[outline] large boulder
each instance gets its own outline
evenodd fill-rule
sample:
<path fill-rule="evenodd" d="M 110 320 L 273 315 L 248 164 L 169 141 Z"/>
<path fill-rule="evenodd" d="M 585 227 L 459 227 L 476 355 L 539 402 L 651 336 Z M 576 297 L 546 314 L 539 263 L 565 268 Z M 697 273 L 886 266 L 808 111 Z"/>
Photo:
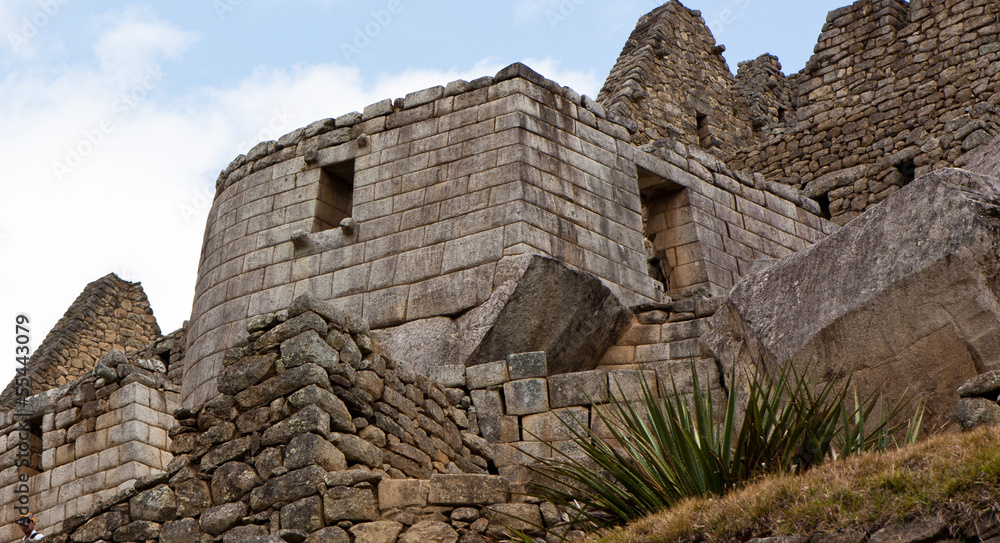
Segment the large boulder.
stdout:
<path fill-rule="evenodd" d="M 702 343 L 726 368 L 794 364 L 797 368 L 817 370 L 820 380 L 840 378 L 853 368 L 855 382 L 865 391 L 882 390 L 890 401 L 909 393 L 925 403 L 933 420 L 954 422 L 958 387 L 975 375 L 1000 368 L 1000 180 L 959 169 L 945 169 L 923 176 L 823 241 L 740 281 L 713 319 L 711 332 L 703 336 Z"/>
<path fill-rule="evenodd" d="M 379 340 L 390 349 L 394 358 L 406 362 L 422 373 L 427 373 L 430 367 L 445 365 L 473 366 L 507 358 L 507 354 L 545 351 L 549 375 L 593 369 L 601 357 L 626 329 L 633 313 L 602 282 L 592 275 L 575 270 L 552 258 L 530 254 L 503 259 L 498 265 L 496 287 L 486 302 L 454 319 L 444 317 L 417 321 L 374 332 Z"/>

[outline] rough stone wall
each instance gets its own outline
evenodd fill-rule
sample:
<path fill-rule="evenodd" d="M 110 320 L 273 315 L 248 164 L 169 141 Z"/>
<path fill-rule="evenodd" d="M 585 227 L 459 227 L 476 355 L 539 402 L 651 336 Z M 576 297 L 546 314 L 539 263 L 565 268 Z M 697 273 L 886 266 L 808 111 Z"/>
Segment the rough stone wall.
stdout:
<path fill-rule="evenodd" d="M 191 322 L 185 392 L 185 405 L 195 405 L 215 395 L 214 379 L 226 348 L 244 343 L 246 319 L 286 306 L 295 295 L 308 292 L 364 316 L 375 329 L 429 317 L 458 315 L 486 301 L 493 288 L 497 261 L 506 256 L 528 253 L 548 255 L 601 279 L 626 303 L 650 302 L 660 296 L 647 273 L 639 199 L 632 162 L 622 159 L 632 152 L 626 128 L 608 121 L 600 105 L 535 74 L 522 65 L 514 65 L 492 77 L 414 92 L 401 100 L 372 105 L 362 112 L 312 124 L 274 142 L 262 143 L 223 172 L 207 226 Z M 352 214 L 343 227 L 326 230 L 326 179 L 353 175 Z"/>
<path fill-rule="evenodd" d="M 163 361 L 133 356 L 129 359 L 119 351 L 112 351 L 74 382 L 28 398 L 26 405 L 0 413 L 0 512 L 4 540 L 13 540 L 22 536 L 14 523 L 21 496 L 28 495 L 28 505 L 36 517 L 40 531 L 50 534 L 61 529 L 65 519 L 99 508 L 117 493 L 131 487 L 140 478 L 163 471 L 171 460 L 169 430 L 174 424 L 172 413 L 179 405 L 179 386 L 170 384 Z M 26 466 L 19 463 L 28 454 Z"/>
<path fill-rule="evenodd" d="M 31 392 L 35 394 L 73 382 L 94 366 L 98 359 L 112 350 L 133 351 L 141 348 L 161 334 L 141 284 L 125 281 L 112 273 L 86 286 L 74 302 L 32 355 L 27 365 L 27 375 L 31 384 Z M 14 398 L 13 381 L 0 395 L 0 405 L 12 406 Z"/>
<path fill-rule="evenodd" d="M 307 296 L 296 299 L 289 309 L 255 318 L 249 323 L 249 346 L 228 351 L 219 384 L 221 395 L 196 410 L 178 408 L 170 449 L 175 455 L 165 473 L 142 478 L 95 508 L 66 520 L 53 541 L 95 542 L 100 540 L 190 542 L 260 537 L 262 541 L 357 541 L 412 542 L 425 539 L 479 543 L 504 537 L 509 526 L 552 538 L 565 534 L 559 509 L 522 495 L 537 478 L 525 467 L 538 457 L 577 453 L 562 421 L 590 426 L 600 436 L 611 437 L 599 414 L 613 396 L 633 402 L 641 395 L 641 378 L 651 387 L 670 381 L 669 371 L 603 370 L 549 376 L 544 353 L 513 353 L 502 360 L 473 367 L 437 366 L 430 379 L 387 357 L 363 319 L 347 316 L 331 305 Z M 672 368 L 680 392 L 690 392 L 689 365 Z M 703 382 L 720 382 L 711 365 L 703 370 Z"/>
<path fill-rule="evenodd" d="M 750 127 L 738 109 L 741 104 L 733 90 L 734 78 L 721 55 L 725 48 L 717 45 L 700 12 L 686 8 L 679 2 L 672 0 L 641 18 L 630 37 L 597 99 L 608 111 L 630 120 L 633 143 L 639 145 L 665 138 L 671 138 L 688 145 L 699 146 L 725 155 L 754 142 Z"/>
<path fill-rule="evenodd" d="M 788 111 L 787 119 L 763 129 L 763 142 L 732 154 L 730 166 L 757 172 L 772 180 L 803 188 L 809 196 L 821 201 L 838 224 L 842 224 L 881 201 L 913 179 L 932 170 L 965 164 L 964 156 L 1000 133 L 997 122 L 1000 78 L 1000 5 L 991 0 L 905 3 L 899 0 L 863 0 L 830 13 L 810 62 L 803 71 L 788 78 L 795 92 L 794 112 Z"/>

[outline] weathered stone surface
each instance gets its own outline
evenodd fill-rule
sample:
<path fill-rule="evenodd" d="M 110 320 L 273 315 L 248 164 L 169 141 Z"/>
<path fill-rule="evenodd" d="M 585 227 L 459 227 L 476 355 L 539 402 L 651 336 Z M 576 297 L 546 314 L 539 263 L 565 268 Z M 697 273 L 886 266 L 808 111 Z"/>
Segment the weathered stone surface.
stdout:
<path fill-rule="evenodd" d="M 996 315 L 998 258 L 1000 242 L 1000 187 L 997 180 L 958 169 L 933 172 L 913 182 L 827 239 L 743 280 L 730 292 L 730 299 L 713 318 L 711 332 L 702 339 L 728 373 L 733 364 L 795 364 L 801 368 L 820 361 L 825 376 L 838 376 L 855 367 L 854 379 L 868 391 L 881 385 L 889 402 L 902 397 L 906 390 L 919 392 L 914 400 L 926 402 L 930 421 L 954 421 L 956 389 L 983 368 L 989 371 L 1000 369 L 1000 316 Z"/>
<path fill-rule="evenodd" d="M 379 508 L 384 511 L 409 507 L 424 507 L 428 504 L 429 482 L 425 480 L 413 479 L 383 479 L 378 486 L 378 492 Z"/>
<path fill-rule="evenodd" d="M 583 407 L 559 408 L 558 409 L 533 415 L 525 416 L 522 421 L 522 437 L 524 441 L 536 441 L 551 442 L 572 440 L 574 436 L 574 429 L 577 435 L 583 435 L 589 424 L 589 409 Z"/>
<path fill-rule="evenodd" d="M 310 405 L 300 410 L 288 418 L 267 429 L 261 437 L 262 445 L 267 446 L 285 443 L 296 436 L 311 432 L 324 436 L 328 436 L 330 432 L 330 415 L 315 405 Z"/>
<path fill-rule="evenodd" d="M 129 501 L 129 514 L 133 520 L 141 520 L 162 523 L 174 520 L 177 512 L 177 503 L 175 495 L 168 485 L 162 484 L 154 488 L 140 493 Z"/>
<path fill-rule="evenodd" d="M 236 501 L 261 484 L 261 480 L 254 468 L 244 463 L 234 461 L 222 465 L 213 473 L 211 485 L 213 502 L 221 504 Z"/>
<path fill-rule="evenodd" d="M 961 398 L 982 397 L 990 398 L 995 400 L 1000 394 L 1000 371 L 992 371 L 976 376 L 965 383 L 958 389 L 957 393 Z"/>
<path fill-rule="evenodd" d="M 256 525 L 246 525 L 233 528 L 223 534 L 222 539 L 222 543 L 248 543 L 251 541 L 256 541 L 260 543 L 281 543 L 280 538 L 269 536 L 267 530 L 264 526 Z"/>
<path fill-rule="evenodd" d="M 371 468 L 380 467 L 382 463 L 382 450 L 355 435 L 349 434 L 335 434 L 331 435 L 331 440 L 344 455 L 346 459 L 349 463 L 358 463 L 366 465 Z"/>
<path fill-rule="evenodd" d="M 959 398 L 957 406 L 957 416 L 958 420 L 964 429 L 969 429 L 985 425 L 990 425 L 1000 423 L 1000 405 L 995 401 L 983 398 Z"/>
<path fill-rule="evenodd" d="M 335 487 L 326 491 L 323 496 L 324 512 L 325 521 L 329 524 L 336 524 L 341 521 L 364 522 L 377 520 L 379 515 L 378 503 L 371 489 L 364 488 Z"/>
<path fill-rule="evenodd" d="M 111 511 L 99 515 L 88 521 L 72 533 L 71 540 L 75 542 L 91 542 L 103 539 L 110 540 L 114 531 L 125 524 L 129 521 L 128 516 L 124 512 L 116 511 Z"/>
<path fill-rule="evenodd" d="M 525 353 L 509 354 L 507 358 L 508 373 L 511 380 L 527 379 L 532 378 L 544 378 L 548 376 L 547 371 L 548 370 L 545 352 L 529 352 Z"/>
<path fill-rule="evenodd" d="M 428 376 L 442 387 L 446 388 L 463 387 L 466 385 L 465 367 L 460 365 L 442 365 L 429 368 L 428 372 Z"/>
<path fill-rule="evenodd" d="M 308 363 L 316 364 L 325 369 L 331 374 L 336 373 L 336 367 L 340 361 L 339 352 L 335 350 L 314 330 L 308 330 L 283 342 L 280 349 L 282 361 L 287 368 L 295 367 Z"/>
<path fill-rule="evenodd" d="M 345 327 L 347 318 L 345 314 L 332 305 L 317 298 L 310 294 L 306 293 L 295 298 L 292 303 L 288 308 L 288 316 L 293 318 L 310 311 L 322 317 L 328 322 L 337 325 L 342 329 Z"/>
<path fill-rule="evenodd" d="M 355 433 L 356 429 L 349 410 L 339 398 L 329 391 L 314 385 L 310 385 L 294 393 L 288 397 L 289 404 L 300 409 L 313 405 L 317 406 L 330 416 L 330 426 L 333 431 Z"/>
<path fill-rule="evenodd" d="M 162 527 L 159 523 L 149 521 L 134 521 L 117 528 L 113 533 L 113 541 L 143 541 L 158 538 Z"/>
<path fill-rule="evenodd" d="M 872 534 L 869 539 L 869 543 L 892 543 L 896 542 L 919 543 L 927 543 L 939 540 L 948 533 L 948 525 L 941 520 L 933 519 L 924 521 L 891 524 Z"/>
<path fill-rule="evenodd" d="M 314 532 L 324 527 L 323 506 L 321 497 L 317 495 L 300 499 L 281 508 L 280 513 L 280 521 L 282 528 L 299 530 L 306 533 Z"/>
<path fill-rule="evenodd" d="M 249 508 L 247 504 L 241 501 L 221 505 L 205 510 L 200 517 L 200 526 L 203 531 L 214 536 L 219 535 L 238 525 L 241 519 L 249 513 Z"/>
<path fill-rule="evenodd" d="M 285 452 L 285 467 L 290 470 L 295 470 L 311 465 L 317 465 L 328 471 L 339 471 L 347 468 L 345 455 L 326 439 L 318 435 L 309 433 L 297 436 L 288 443 Z"/>
<path fill-rule="evenodd" d="M 505 358 L 509 353 L 546 352 L 548 375 L 593 369 L 603 354 L 625 330 L 632 314 L 597 278 L 571 270 L 557 260 L 535 255 L 516 257 L 511 278 L 496 287 L 486 303 L 470 311 L 458 319 L 459 332 L 458 359 L 468 367 Z M 561 308 L 555 312 L 547 308 Z"/>
<path fill-rule="evenodd" d="M 289 370 L 239 392 L 235 397 L 238 404 L 244 408 L 263 406 L 268 404 L 275 399 L 311 385 L 316 385 L 322 388 L 329 388 L 329 376 L 325 369 L 315 364 L 306 364 Z"/>
<path fill-rule="evenodd" d="M 403 529 L 403 524 L 393 521 L 378 521 L 366 523 L 358 524 L 352 527 L 350 531 L 355 543 L 396 543 L 397 538 Z"/>
<path fill-rule="evenodd" d="M 505 383 L 503 387 L 506 412 L 511 415 L 524 415 L 542 412 L 549 409 L 548 387 L 547 379 L 521 379 Z"/>
<path fill-rule="evenodd" d="M 549 401 L 552 408 L 556 408 L 607 403 L 609 398 L 607 374 L 606 370 L 595 370 L 584 372 L 570 373 L 552 376 L 548 379 L 549 393 Z"/>
<path fill-rule="evenodd" d="M 318 315 L 310 311 L 302 314 L 276 326 L 256 340 L 255 343 L 259 348 L 265 348 L 269 346 L 279 344 L 308 330 L 312 330 L 324 337 L 327 332 L 327 326 L 325 321 Z"/>
<path fill-rule="evenodd" d="M 180 517 L 193 517 L 198 515 L 205 509 L 212 505 L 210 490 L 208 483 L 197 478 L 191 478 L 177 484 L 175 488 L 175 493 L 178 507 L 177 514 Z"/>
<path fill-rule="evenodd" d="M 312 534 L 306 539 L 304 543 L 350 543 L 350 536 L 342 529 L 338 527 L 326 527 Z"/>
<path fill-rule="evenodd" d="M 206 536 L 201 531 L 197 521 L 191 518 L 187 518 L 167 523 L 163 525 L 160 534 L 160 543 L 188 543 L 205 541 Z"/>
<path fill-rule="evenodd" d="M 537 526 L 543 525 L 543 520 L 538 506 L 533 504 L 496 504 L 484 508 L 481 513 L 483 518 L 489 519 L 489 525 L 485 534 L 492 537 L 504 537 L 508 535 L 510 529 L 520 530 L 526 532 L 531 532 L 537 530 Z"/>
<path fill-rule="evenodd" d="M 431 476 L 428 502 L 432 505 L 485 505 L 501 503 L 508 499 L 510 491 L 510 486 L 507 480 L 501 477 L 493 475 L 442 475 L 436 474 Z"/>
<path fill-rule="evenodd" d="M 398 326 L 383 328 L 373 332 L 373 336 L 380 340 L 389 351 L 393 358 L 407 363 L 417 371 L 426 374 L 434 367 L 455 359 L 453 338 L 458 329 L 454 321 L 447 317 L 436 317 L 416 320 Z"/>
<path fill-rule="evenodd" d="M 458 539 L 458 533 L 450 526 L 444 522 L 430 521 L 422 521 L 415 524 L 399 537 L 399 543 L 457 543 Z"/>
<path fill-rule="evenodd" d="M 261 511 L 279 502 L 291 502 L 312 495 L 318 495 L 325 487 L 325 470 L 318 466 L 312 465 L 269 480 L 261 486 L 254 488 L 250 494 L 250 505 L 253 511 Z"/>
<path fill-rule="evenodd" d="M 507 368 L 506 360 L 501 360 L 490 362 L 477 365 L 466 368 L 466 375 L 467 387 L 469 390 L 482 389 L 489 387 L 503 384 L 509 380 L 509 376 Z"/>

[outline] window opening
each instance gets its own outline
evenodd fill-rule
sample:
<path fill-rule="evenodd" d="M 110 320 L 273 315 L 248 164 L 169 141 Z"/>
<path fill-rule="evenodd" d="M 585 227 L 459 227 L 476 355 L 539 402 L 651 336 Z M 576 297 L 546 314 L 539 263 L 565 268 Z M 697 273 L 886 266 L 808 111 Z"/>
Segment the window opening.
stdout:
<path fill-rule="evenodd" d="M 820 213 L 820 217 L 828 220 L 832 218 L 831 209 L 831 204 L 830 199 L 828 194 L 819 195 L 815 200 L 819 205 L 821 211 Z"/>
<path fill-rule="evenodd" d="M 702 148 L 708 149 L 713 147 L 712 138 L 707 116 L 699 112 L 696 116 L 697 136 L 698 136 L 699 144 Z"/>
<path fill-rule="evenodd" d="M 354 184 L 355 160 L 350 160 L 321 168 L 318 199 L 316 209 L 316 231 L 328 230 L 340 226 L 341 221 L 351 216 Z"/>

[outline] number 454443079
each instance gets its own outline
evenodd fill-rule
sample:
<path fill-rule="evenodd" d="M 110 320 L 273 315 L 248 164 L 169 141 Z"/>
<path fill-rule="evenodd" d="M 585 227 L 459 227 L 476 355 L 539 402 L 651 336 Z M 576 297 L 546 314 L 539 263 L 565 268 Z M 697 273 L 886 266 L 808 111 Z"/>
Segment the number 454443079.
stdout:
<path fill-rule="evenodd" d="M 28 326 L 30 320 L 28 316 L 22 314 L 16 317 L 16 335 L 15 340 L 17 344 L 16 349 L 16 361 L 23 366 L 27 363 L 30 356 L 30 330 Z"/>

